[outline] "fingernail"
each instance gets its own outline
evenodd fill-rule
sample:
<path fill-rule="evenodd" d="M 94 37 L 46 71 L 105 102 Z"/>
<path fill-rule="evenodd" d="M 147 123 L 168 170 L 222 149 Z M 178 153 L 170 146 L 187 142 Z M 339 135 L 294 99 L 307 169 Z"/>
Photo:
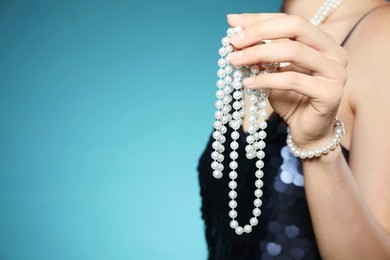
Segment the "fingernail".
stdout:
<path fill-rule="evenodd" d="M 235 43 L 239 43 L 245 36 L 245 31 L 240 32 L 239 34 L 232 36 L 230 42 L 234 44 Z"/>
<path fill-rule="evenodd" d="M 237 25 L 241 24 L 241 23 L 243 20 L 243 16 L 239 14 L 228 14 L 227 17 L 228 21 L 233 23 Z"/>
<path fill-rule="evenodd" d="M 243 85 L 245 86 L 252 85 L 254 82 L 254 77 L 247 77 L 249 78 L 245 78 L 243 81 Z"/>
<path fill-rule="evenodd" d="M 243 55 L 243 51 L 238 51 L 230 53 L 227 57 L 229 61 L 234 61 L 240 59 Z"/>

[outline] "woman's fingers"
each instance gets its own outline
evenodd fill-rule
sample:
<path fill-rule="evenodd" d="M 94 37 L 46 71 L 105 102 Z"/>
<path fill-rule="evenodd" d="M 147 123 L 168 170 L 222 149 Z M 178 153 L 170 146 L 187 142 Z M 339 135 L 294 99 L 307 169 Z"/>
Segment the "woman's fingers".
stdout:
<path fill-rule="evenodd" d="M 279 13 L 244 13 L 242 14 L 231 14 L 227 16 L 227 20 L 230 26 L 234 27 L 239 25 L 244 27 L 244 28 L 250 25 L 264 20 L 279 17 L 284 16 L 287 14 Z"/>
<path fill-rule="evenodd" d="M 284 39 L 288 38 L 302 43 L 325 54 L 327 56 L 345 66 L 347 62 L 347 56 L 345 50 L 335 42 L 331 36 L 313 25 L 301 16 L 275 14 L 273 17 L 269 14 L 248 14 L 243 16 L 243 18 L 232 20 L 242 20 L 246 23 L 243 26 L 244 29 L 242 33 L 232 37 L 231 42 L 236 48 L 242 49 L 253 45 L 264 39 L 270 40 L 277 39 Z"/>
<path fill-rule="evenodd" d="M 286 91 L 293 91 L 300 94 L 308 97 L 313 100 L 317 99 L 326 100 L 331 104 L 338 104 L 342 96 L 343 89 L 339 85 L 335 83 L 324 82 L 324 81 L 314 77 L 300 73 L 291 71 L 283 72 L 265 74 L 245 79 L 244 82 L 245 87 L 253 89 L 266 89 Z"/>
<path fill-rule="evenodd" d="M 233 52 L 228 55 L 228 58 L 231 63 L 236 66 L 249 65 L 266 62 L 290 62 L 299 67 L 309 71 L 315 76 L 320 76 L 335 80 L 342 79 L 343 75 L 344 67 L 343 67 L 334 61 L 328 58 L 318 51 L 306 45 L 296 41 L 282 41 L 273 43 L 257 45 Z"/>

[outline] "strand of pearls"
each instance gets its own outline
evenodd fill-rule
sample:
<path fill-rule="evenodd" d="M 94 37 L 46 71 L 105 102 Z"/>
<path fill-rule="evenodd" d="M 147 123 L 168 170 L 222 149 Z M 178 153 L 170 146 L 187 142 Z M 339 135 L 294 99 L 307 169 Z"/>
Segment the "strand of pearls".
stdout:
<path fill-rule="evenodd" d="M 252 232 L 252 227 L 258 224 L 258 218 L 261 213 L 260 206 L 263 204 L 261 198 L 263 194 L 262 190 L 263 182 L 261 179 L 264 174 L 262 170 L 264 164 L 263 159 L 265 156 L 264 149 L 266 145 L 264 141 L 266 134 L 265 130 L 267 126 L 265 119 L 267 118 L 266 107 L 266 101 L 268 97 L 268 90 L 252 90 L 243 88 L 242 79 L 248 77 L 253 77 L 262 74 L 275 72 L 279 64 L 265 64 L 262 71 L 257 65 L 236 67 L 231 64 L 225 57 L 232 52 L 232 47 L 230 44 L 230 37 L 241 32 L 243 27 L 237 26 L 238 27 L 228 29 L 227 34 L 221 41 L 223 46 L 219 49 L 220 58 L 218 61 L 219 68 L 217 72 L 218 80 L 216 84 L 218 88 L 216 95 L 218 99 L 215 104 L 216 108 L 214 126 L 215 130 L 213 134 L 214 141 L 212 145 L 214 150 L 211 155 L 213 160 L 211 167 L 213 170 L 213 176 L 218 179 L 222 178 L 224 167 L 222 163 L 225 160 L 223 155 L 226 129 L 226 123 L 234 130 L 231 134 L 232 141 L 230 144 L 231 151 L 230 156 L 231 161 L 229 164 L 230 171 L 229 176 L 231 180 L 228 185 L 231 190 L 228 195 L 230 199 L 229 206 L 230 208 L 229 215 L 231 219 L 230 226 L 239 235 Z M 248 95 L 251 103 L 249 121 L 248 135 L 246 139 L 247 143 L 245 149 L 247 158 L 252 159 L 257 158 L 256 164 L 257 170 L 255 173 L 256 178 L 254 196 L 255 194 L 254 207 L 252 211 L 253 216 L 246 225 L 240 226 L 236 219 L 238 215 L 236 210 L 237 206 L 237 193 L 235 190 L 237 186 L 236 180 L 238 176 L 236 170 L 238 166 L 237 160 L 239 155 L 236 150 L 240 147 L 238 141 L 240 134 L 237 130 L 242 126 L 245 114 L 244 109 L 245 105 L 244 96 Z M 229 104 L 233 101 L 232 106 Z"/>
<path fill-rule="evenodd" d="M 291 134 L 289 133 L 287 137 L 287 146 L 290 152 L 296 157 L 303 159 L 316 157 L 320 157 L 322 154 L 326 154 L 331 150 L 335 149 L 337 145 L 339 145 L 341 138 L 344 136 L 345 132 L 344 125 L 342 121 L 338 119 L 336 119 L 334 126 L 335 130 L 335 134 L 329 143 L 325 146 L 310 150 L 303 150 L 297 147 L 292 138 Z"/>
<path fill-rule="evenodd" d="M 223 166 L 226 137 L 225 136 L 227 130 L 226 123 L 234 130 L 231 134 L 232 142 L 229 144 L 232 151 L 229 156 L 231 160 L 229 164 L 230 171 L 229 174 L 230 181 L 228 185 L 230 190 L 228 195 L 230 199 L 229 204 L 230 209 L 229 214 L 231 219 L 230 226 L 239 235 L 252 232 L 252 228 L 258 224 L 258 218 L 261 214 L 260 206 L 263 204 L 261 198 L 263 194 L 261 189 L 263 185 L 262 178 L 264 174 L 262 170 L 264 166 L 263 158 L 265 157 L 264 149 L 267 145 L 264 141 L 266 134 L 265 130 L 267 126 L 265 119 L 267 118 L 266 107 L 266 103 L 269 91 L 265 89 L 253 90 L 243 88 L 242 79 L 248 77 L 252 77 L 267 73 L 272 73 L 284 64 L 274 63 L 270 63 L 262 65 L 262 71 L 257 65 L 247 66 L 234 66 L 226 59 L 227 55 L 233 51 L 233 47 L 230 43 L 230 38 L 234 35 L 240 33 L 244 29 L 240 26 L 227 29 L 227 35 L 221 39 L 222 46 L 218 52 L 220 56 L 218 63 L 219 68 L 217 72 L 218 79 L 216 83 L 218 89 L 216 93 L 217 101 L 214 103 L 217 110 L 214 115 L 215 117 L 213 137 L 214 141 L 212 144 L 214 150 L 211 155 L 213 161 L 210 166 L 213 170 L 213 175 L 217 180 L 223 177 L 224 166 Z M 238 215 L 236 209 L 238 205 L 236 199 L 238 193 L 234 190 L 238 187 L 236 180 L 238 176 L 237 171 L 238 165 L 237 160 L 239 155 L 237 151 L 239 144 L 237 141 L 240 137 L 238 130 L 242 125 L 245 114 L 244 109 L 245 105 L 244 96 L 248 94 L 251 105 L 249 109 L 250 114 L 249 119 L 248 135 L 246 139 L 247 143 L 245 150 L 247 159 L 257 159 L 256 165 L 255 198 L 253 202 L 254 207 L 252 211 L 253 217 L 251 217 L 248 224 L 241 227 L 236 219 Z M 326 0 L 320 9 L 310 21 L 317 26 L 326 20 L 327 17 L 340 5 L 343 0 Z M 290 135 L 288 140 L 289 148 L 295 151 L 299 150 L 295 145 Z M 270 43 L 271 41 L 264 40 L 262 43 Z M 339 128 L 335 135 L 340 134 Z M 314 151 L 314 157 L 318 154 Z"/>
<path fill-rule="evenodd" d="M 314 16 L 310 20 L 313 25 L 317 26 L 321 24 L 338 8 L 344 0 L 325 0 L 324 2 Z"/>

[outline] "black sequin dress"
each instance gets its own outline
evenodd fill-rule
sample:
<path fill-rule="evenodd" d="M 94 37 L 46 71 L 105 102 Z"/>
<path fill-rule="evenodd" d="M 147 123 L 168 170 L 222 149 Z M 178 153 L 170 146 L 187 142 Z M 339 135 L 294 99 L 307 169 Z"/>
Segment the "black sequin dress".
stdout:
<path fill-rule="evenodd" d="M 287 126 L 277 114 L 272 114 L 268 120 L 267 135 L 265 141 L 267 145 L 264 150 L 266 155 L 264 159 L 263 196 L 262 214 L 259 218 L 259 223 L 250 234 L 236 235 L 234 230 L 229 225 L 231 219 L 228 215 L 229 210 L 228 203 L 230 199 L 228 195 L 229 189 L 228 185 L 229 177 L 225 176 L 219 180 L 213 178 L 211 166 L 212 160 L 210 156 L 213 150 L 211 145 L 214 140 L 211 136 L 206 148 L 200 159 L 198 167 L 202 201 L 202 214 L 206 227 L 206 236 L 209 253 L 209 259 L 227 260 L 274 259 L 320 259 L 305 195 L 304 182 L 300 160 L 290 154 L 286 146 Z M 237 182 L 238 223 L 247 224 L 252 215 L 255 186 L 256 160 L 248 160 L 245 156 L 246 134 L 239 128 L 240 137 L 238 141 L 240 145 L 237 151 L 241 156 L 237 160 L 239 166 Z M 226 144 L 231 142 L 230 135 L 232 131 L 228 126 L 228 131 L 225 135 L 227 139 Z M 230 149 L 229 145 L 225 145 L 225 158 L 229 158 Z M 229 160 L 223 161 L 225 169 L 229 169 Z"/>

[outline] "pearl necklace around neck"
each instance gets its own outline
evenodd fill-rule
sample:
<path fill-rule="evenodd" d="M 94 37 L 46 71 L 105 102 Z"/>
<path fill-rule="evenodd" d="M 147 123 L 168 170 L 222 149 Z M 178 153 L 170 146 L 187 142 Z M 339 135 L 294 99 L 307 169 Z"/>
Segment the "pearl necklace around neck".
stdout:
<path fill-rule="evenodd" d="M 227 29 L 227 35 L 221 39 L 222 46 L 219 50 L 220 59 L 218 61 L 219 68 L 217 72 L 219 79 L 216 84 L 218 88 L 216 95 L 218 100 L 214 103 L 217 110 L 214 115 L 216 120 L 214 123 L 215 130 L 212 135 L 214 139 L 212 146 L 214 150 L 211 155 L 213 160 L 211 167 L 213 170 L 213 176 L 217 179 L 222 178 L 224 168 L 223 164 L 226 138 L 224 135 L 227 131 L 226 123 L 234 130 L 231 134 L 232 142 L 229 144 L 232 151 L 229 156 L 231 160 L 228 167 L 232 170 L 229 173 L 230 181 L 228 185 L 231 190 L 228 195 L 230 199 L 229 206 L 230 208 L 229 215 L 231 219 L 230 226 L 239 235 L 252 232 L 252 228 L 258 224 L 258 218 L 261 214 L 260 206 L 263 204 L 261 198 L 263 194 L 262 190 L 263 182 L 261 179 L 264 174 L 262 170 L 264 164 L 263 159 L 265 156 L 264 149 L 266 145 L 264 141 L 266 134 L 265 130 L 267 126 L 266 102 L 268 97 L 268 90 L 264 89 L 257 90 L 243 89 L 242 78 L 255 76 L 267 73 L 274 73 L 280 65 L 277 63 L 272 63 L 264 64 L 262 70 L 256 65 L 248 66 L 233 66 L 225 57 L 234 50 L 230 42 L 230 38 L 234 35 L 239 33 L 244 29 L 240 26 Z M 238 205 L 236 200 L 237 194 L 235 190 L 237 186 L 236 180 L 238 176 L 237 170 L 238 166 L 237 159 L 239 155 L 236 150 L 239 146 L 238 140 L 240 136 L 238 130 L 242 125 L 245 114 L 244 109 L 245 106 L 244 95 L 248 95 L 251 105 L 249 109 L 250 114 L 249 119 L 248 135 L 246 139 L 247 143 L 245 149 L 247 158 L 252 159 L 257 158 L 255 175 L 257 179 L 255 182 L 255 191 L 254 208 L 252 212 L 253 216 L 244 227 L 240 226 L 236 219 L 238 214 L 236 210 Z M 325 0 L 321 7 L 311 19 L 311 23 L 317 26 L 323 23 L 337 8 L 344 0 Z"/>

